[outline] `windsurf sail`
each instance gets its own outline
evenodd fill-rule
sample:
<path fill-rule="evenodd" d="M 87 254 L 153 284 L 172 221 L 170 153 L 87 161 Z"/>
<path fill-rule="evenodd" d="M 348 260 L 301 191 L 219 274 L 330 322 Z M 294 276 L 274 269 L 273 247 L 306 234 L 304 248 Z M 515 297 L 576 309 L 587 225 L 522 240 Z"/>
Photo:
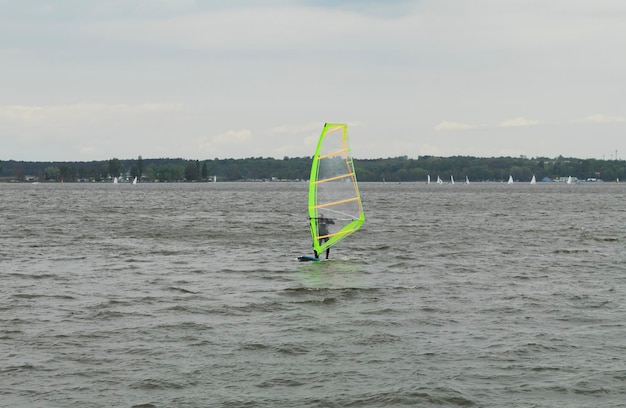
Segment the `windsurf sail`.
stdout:
<path fill-rule="evenodd" d="M 365 219 L 349 142 L 347 125 L 326 123 L 322 130 L 312 162 L 309 186 L 308 211 L 314 251 L 318 254 L 333 246 L 359 229 L 363 225 Z"/>

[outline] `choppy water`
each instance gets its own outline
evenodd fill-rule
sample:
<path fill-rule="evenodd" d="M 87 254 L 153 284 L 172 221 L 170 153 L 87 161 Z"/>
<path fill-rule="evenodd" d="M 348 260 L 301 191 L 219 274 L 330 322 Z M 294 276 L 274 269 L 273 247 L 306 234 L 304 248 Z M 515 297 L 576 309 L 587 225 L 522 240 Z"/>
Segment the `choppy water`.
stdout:
<path fill-rule="evenodd" d="M 299 263 L 294 258 L 311 252 L 305 206 L 307 185 L 302 183 L 117 184 L 0 185 L 0 353 L 0 405 L 10 407 L 381 407 L 450 406 L 503 407 L 619 407 L 626 396 L 626 185 L 613 183 L 513 185 L 477 183 L 469 185 L 361 184 L 367 220 L 363 229 L 331 251 L 332 262 Z"/>

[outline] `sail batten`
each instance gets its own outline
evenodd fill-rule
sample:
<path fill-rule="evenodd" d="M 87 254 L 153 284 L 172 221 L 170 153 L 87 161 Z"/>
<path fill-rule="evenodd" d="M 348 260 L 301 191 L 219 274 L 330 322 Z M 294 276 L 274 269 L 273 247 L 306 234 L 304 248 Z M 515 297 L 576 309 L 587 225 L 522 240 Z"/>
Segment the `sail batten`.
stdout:
<path fill-rule="evenodd" d="M 348 149 L 344 149 L 342 150 L 326 154 L 317 158 L 317 160 L 325 159 L 326 158 L 338 156 L 346 153 Z"/>
<path fill-rule="evenodd" d="M 342 235 L 349 234 L 356 231 L 356 229 L 349 229 L 351 230 L 346 230 L 331 234 L 317 236 L 317 239 L 329 238 L 330 237 Z"/>
<path fill-rule="evenodd" d="M 354 175 L 351 173 L 347 173 L 349 174 L 345 174 L 329 178 L 315 181 L 316 184 L 328 182 L 337 180 L 341 179 L 350 178 Z"/>
<path fill-rule="evenodd" d="M 317 209 L 330 207 L 341 204 L 348 203 L 348 202 L 360 200 L 360 197 L 353 197 L 355 198 L 351 198 L 334 202 L 316 205 L 315 208 Z"/>
<path fill-rule="evenodd" d="M 347 125 L 342 124 L 334 125 L 330 125 L 326 124 L 325 126 L 329 126 L 326 130 L 326 134 L 331 133 L 344 128 L 347 128 Z"/>
<path fill-rule="evenodd" d="M 365 219 L 364 215 L 348 138 L 347 125 L 343 124 L 325 124 L 319 139 L 315 154 L 313 157 L 309 185 L 309 203 L 308 208 L 314 251 L 319 254 L 356 231 L 361 227 Z"/>

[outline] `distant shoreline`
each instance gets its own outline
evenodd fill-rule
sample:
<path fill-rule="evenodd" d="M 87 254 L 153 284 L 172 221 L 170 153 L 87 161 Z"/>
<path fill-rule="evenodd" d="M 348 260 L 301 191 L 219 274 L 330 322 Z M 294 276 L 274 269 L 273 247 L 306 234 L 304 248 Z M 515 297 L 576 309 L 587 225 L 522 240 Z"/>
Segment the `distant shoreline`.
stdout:
<path fill-rule="evenodd" d="M 62 182 L 107 182 L 116 177 L 121 181 L 137 177 L 139 182 L 246 181 L 301 181 L 310 179 L 311 157 L 303 157 L 227 159 L 192 160 L 179 158 L 144 159 L 140 156 L 136 159 L 117 159 L 83 162 L 56 162 L 0 160 L 0 182 Z M 460 183 L 467 178 L 472 182 L 489 181 L 505 181 L 510 177 L 516 182 L 527 182 L 534 176 L 538 182 L 542 180 L 559 180 L 571 177 L 576 180 L 596 180 L 613 181 L 626 180 L 626 161 L 570 158 L 561 157 L 553 158 L 499 157 L 486 158 L 465 156 L 444 157 L 424 156 L 415 159 L 403 156 L 390 158 L 370 159 L 353 159 L 359 181 L 384 182 L 425 182 L 430 175 L 433 182 L 439 177 L 446 183 L 453 179 Z"/>

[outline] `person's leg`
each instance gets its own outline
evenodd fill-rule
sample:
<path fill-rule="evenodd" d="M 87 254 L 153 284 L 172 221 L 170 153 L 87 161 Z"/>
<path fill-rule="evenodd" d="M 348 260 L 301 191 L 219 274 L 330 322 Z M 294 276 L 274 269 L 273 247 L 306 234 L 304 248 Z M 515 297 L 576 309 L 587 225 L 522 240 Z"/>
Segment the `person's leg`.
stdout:
<path fill-rule="evenodd" d="M 319 239 L 319 245 L 321 245 L 329 239 L 326 238 L 323 238 Z M 320 253 L 319 255 L 314 249 L 315 258 L 319 258 Z"/>

